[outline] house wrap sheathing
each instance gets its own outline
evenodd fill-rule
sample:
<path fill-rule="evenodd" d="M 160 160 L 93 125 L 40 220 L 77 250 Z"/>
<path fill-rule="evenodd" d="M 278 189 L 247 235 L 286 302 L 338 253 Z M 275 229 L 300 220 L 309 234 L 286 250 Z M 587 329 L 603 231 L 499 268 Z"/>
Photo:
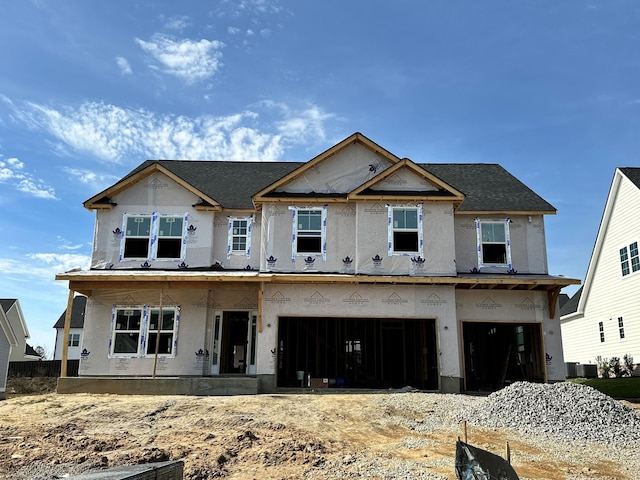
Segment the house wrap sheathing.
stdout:
<path fill-rule="evenodd" d="M 428 390 L 452 392 L 495 389 L 515 380 L 556 381 L 565 379 L 557 308 L 559 290 L 578 281 L 548 274 L 544 218 L 556 209 L 496 164 L 421 164 L 397 157 L 357 132 L 306 163 L 183 161 L 146 161 L 116 184 L 86 201 L 85 207 L 96 212 L 92 269 L 58 274 L 57 279 L 69 281 L 70 291 L 88 295 L 79 376 L 97 379 L 150 377 L 255 378 L 260 393 L 285 388 L 393 388 L 408 386 Z"/>

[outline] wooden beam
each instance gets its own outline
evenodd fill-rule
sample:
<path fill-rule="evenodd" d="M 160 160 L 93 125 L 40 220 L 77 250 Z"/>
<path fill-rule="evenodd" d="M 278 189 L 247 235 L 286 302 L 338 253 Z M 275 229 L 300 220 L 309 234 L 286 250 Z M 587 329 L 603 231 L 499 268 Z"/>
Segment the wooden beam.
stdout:
<path fill-rule="evenodd" d="M 61 368 L 60 377 L 67 377 L 68 346 L 68 340 L 71 320 L 74 295 L 74 290 L 70 288 L 69 291 L 67 306 L 65 317 L 64 330 L 63 329 Z"/>
<path fill-rule="evenodd" d="M 260 284 L 260 287 L 258 291 L 258 314 L 257 323 L 258 331 L 260 334 L 263 330 L 262 315 L 263 291 L 263 284 Z"/>
<path fill-rule="evenodd" d="M 560 291 L 559 287 L 548 290 L 549 316 L 550 319 L 554 319 L 556 312 L 556 307 Z"/>

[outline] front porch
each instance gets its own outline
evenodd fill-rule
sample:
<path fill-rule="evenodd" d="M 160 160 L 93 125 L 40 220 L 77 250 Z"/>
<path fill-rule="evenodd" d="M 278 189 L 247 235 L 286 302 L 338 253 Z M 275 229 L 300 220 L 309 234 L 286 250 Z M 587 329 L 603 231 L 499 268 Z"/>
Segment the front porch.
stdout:
<path fill-rule="evenodd" d="M 144 395 L 181 395 L 204 396 L 253 395 L 259 393 L 259 378 L 247 376 L 192 377 L 111 377 L 93 376 L 91 377 L 59 377 L 57 387 L 57 394 L 90 393 L 97 394 Z"/>

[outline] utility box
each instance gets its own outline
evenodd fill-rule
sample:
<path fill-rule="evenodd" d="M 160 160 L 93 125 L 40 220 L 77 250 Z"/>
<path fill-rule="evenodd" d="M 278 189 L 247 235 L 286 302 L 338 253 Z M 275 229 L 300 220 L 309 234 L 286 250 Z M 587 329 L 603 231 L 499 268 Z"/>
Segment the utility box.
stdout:
<path fill-rule="evenodd" d="M 593 364 L 576 364 L 576 373 L 577 377 L 582 378 L 597 378 L 598 374 L 597 373 L 597 365 Z"/>

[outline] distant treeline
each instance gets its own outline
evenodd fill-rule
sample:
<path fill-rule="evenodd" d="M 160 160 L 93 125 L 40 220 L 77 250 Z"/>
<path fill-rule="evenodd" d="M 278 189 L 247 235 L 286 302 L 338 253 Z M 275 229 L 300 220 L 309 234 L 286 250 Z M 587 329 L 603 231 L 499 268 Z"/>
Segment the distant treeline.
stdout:
<path fill-rule="evenodd" d="M 9 378 L 18 377 L 59 377 L 61 370 L 61 360 L 43 360 L 41 361 L 31 361 L 9 362 L 8 375 Z M 79 360 L 67 360 L 67 376 L 73 377 L 78 376 Z"/>

